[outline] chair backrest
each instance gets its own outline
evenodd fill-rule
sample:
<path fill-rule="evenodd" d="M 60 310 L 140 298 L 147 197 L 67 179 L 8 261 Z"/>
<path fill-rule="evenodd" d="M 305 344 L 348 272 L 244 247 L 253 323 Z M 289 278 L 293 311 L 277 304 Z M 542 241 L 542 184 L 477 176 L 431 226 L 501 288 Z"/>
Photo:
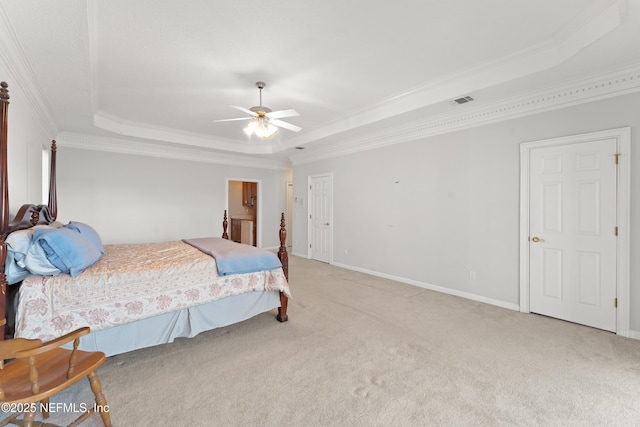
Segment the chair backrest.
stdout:
<path fill-rule="evenodd" d="M 19 339 L 0 341 L 0 360 L 13 359 L 25 359 L 29 366 L 29 371 L 28 375 L 31 383 L 31 388 L 34 395 L 39 393 L 39 377 L 40 375 L 36 366 L 36 356 L 42 357 L 45 360 L 53 355 L 52 350 L 56 350 L 61 351 L 60 347 L 68 342 L 73 341 L 73 350 L 63 350 L 68 356 L 68 362 L 66 362 L 67 378 L 71 378 L 74 373 L 74 367 L 76 360 L 76 351 L 79 344 L 79 338 L 91 332 L 89 327 L 84 327 L 53 340 L 43 344 L 41 340 L 37 339 L 32 340 L 19 338 Z M 0 400 L 5 399 L 5 391 L 0 387 Z M 47 376 L 53 372 L 46 372 Z"/>
<path fill-rule="evenodd" d="M 6 340 L 0 341 L 0 369 L 4 368 L 4 361 L 15 358 L 16 353 L 21 351 L 33 349 L 38 347 L 42 345 L 42 341 L 38 339 L 32 340 L 18 338 L 20 339 L 16 339 Z"/>
<path fill-rule="evenodd" d="M 15 339 L 0 343 L 0 358 L 12 358 L 0 372 L 0 402 L 32 403 L 41 402 L 48 408 L 49 397 L 76 383 L 86 376 L 94 395 L 96 406 L 107 410 L 98 410 L 93 408 L 81 411 L 80 415 L 71 425 L 77 425 L 88 418 L 96 410 L 106 427 L 112 426 L 107 404 L 96 370 L 105 362 L 105 353 L 97 351 L 89 352 L 79 350 L 80 337 L 89 334 L 91 328 L 83 327 L 44 344 L 39 340 Z M 25 411 L 24 419 L 16 420 L 22 414 L 18 412 L 0 421 L 0 425 L 7 425 L 7 420 L 14 424 L 31 425 L 35 412 Z M 49 416 L 48 410 L 41 406 L 44 419 Z M 72 349 L 60 348 L 73 340 Z"/>
<path fill-rule="evenodd" d="M 5 360 L 13 359 L 18 352 L 35 348 L 40 347 L 42 344 L 41 340 L 15 339 L 7 340 L 0 341 L 0 370 L 4 369 L 4 364 Z M 0 400 L 4 400 L 5 396 L 5 392 L 0 386 Z"/>

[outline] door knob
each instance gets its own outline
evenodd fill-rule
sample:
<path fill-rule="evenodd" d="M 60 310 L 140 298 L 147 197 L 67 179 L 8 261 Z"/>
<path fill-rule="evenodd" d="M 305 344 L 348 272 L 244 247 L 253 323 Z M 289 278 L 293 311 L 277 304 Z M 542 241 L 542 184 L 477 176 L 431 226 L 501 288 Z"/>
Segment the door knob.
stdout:
<path fill-rule="evenodd" d="M 329 222 L 323 224 L 326 226 L 329 226 Z"/>
<path fill-rule="evenodd" d="M 533 237 L 531 240 L 534 242 L 544 242 L 545 240 L 541 238 L 537 237 Z"/>

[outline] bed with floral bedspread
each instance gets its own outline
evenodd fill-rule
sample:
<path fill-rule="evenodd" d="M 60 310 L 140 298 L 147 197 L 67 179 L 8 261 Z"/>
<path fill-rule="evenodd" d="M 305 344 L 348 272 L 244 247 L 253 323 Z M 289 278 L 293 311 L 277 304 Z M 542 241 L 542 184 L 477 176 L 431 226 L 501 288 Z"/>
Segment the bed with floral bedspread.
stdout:
<path fill-rule="evenodd" d="M 33 276 L 24 280 L 21 288 L 16 320 L 16 337 L 49 340 L 81 327 L 88 326 L 94 332 L 194 306 L 249 292 L 275 291 L 282 292 L 289 297 L 290 291 L 282 268 L 249 273 L 220 276 L 217 271 L 215 258 L 180 240 L 160 243 L 104 245 L 105 255 L 97 262 L 75 277 L 65 274 L 50 276 Z"/>

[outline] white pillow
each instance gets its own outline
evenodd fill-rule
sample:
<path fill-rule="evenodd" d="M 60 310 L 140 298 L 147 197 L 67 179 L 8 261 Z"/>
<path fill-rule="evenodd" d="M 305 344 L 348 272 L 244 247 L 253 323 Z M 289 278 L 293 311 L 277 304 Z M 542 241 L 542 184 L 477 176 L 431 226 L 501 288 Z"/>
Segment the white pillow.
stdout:
<path fill-rule="evenodd" d="M 54 267 L 48 260 L 42 248 L 39 244 L 32 244 L 32 237 L 35 230 L 40 229 L 52 229 L 57 227 L 46 225 L 38 225 L 29 229 L 15 231 L 9 234 L 5 241 L 8 247 L 8 252 L 13 253 L 13 259 L 18 267 L 29 270 L 32 274 L 45 275 L 52 275 L 59 274 L 61 271 Z"/>
<path fill-rule="evenodd" d="M 5 264 L 5 273 L 8 284 L 11 285 L 20 282 L 31 274 L 25 267 L 23 261 L 28 251 L 33 233 L 28 230 L 19 230 L 8 235 L 5 241 L 7 245 L 7 256 Z"/>
<path fill-rule="evenodd" d="M 14 253 L 14 258 L 18 264 L 24 257 L 26 255 L 30 245 L 33 232 L 30 228 L 26 230 L 21 230 L 15 231 L 9 234 L 5 240 L 8 247 L 8 251 Z M 25 267 L 22 264 L 21 267 Z"/>

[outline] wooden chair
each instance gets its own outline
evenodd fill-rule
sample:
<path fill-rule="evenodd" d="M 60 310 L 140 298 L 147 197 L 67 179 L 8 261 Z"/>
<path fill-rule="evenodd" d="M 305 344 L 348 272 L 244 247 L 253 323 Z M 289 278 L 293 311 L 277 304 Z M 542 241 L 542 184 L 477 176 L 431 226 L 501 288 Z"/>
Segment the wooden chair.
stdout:
<path fill-rule="evenodd" d="M 49 417 L 49 397 L 69 387 L 86 376 L 95 397 L 95 405 L 71 404 L 56 405 L 56 411 L 63 412 L 65 408 L 72 410 L 88 409 L 69 426 L 75 426 L 88 418 L 94 411 L 98 411 L 105 426 L 110 427 L 111 423 L 109 411 L 96 370 L 105 360 L 105 354 L 101 352 L 88 352 L 77 350 L 80 337 L 89 333 L 91 328 L 85 327 L 43 344 L 40 340 L 17 339 L 0 341 L 0 403 L 4 409 L 24 409 L 24 419 L 18 420 L 19 412 L 0 422 L 0 426 L 5 426 L 10 423 L 30 427 L 43 424 L 34 423 L 36 412 L 41 409 L 45 419 Z M 73 340 L 73 350 L 64 349 L 59 347 Z M 2 360 L 13 359 L 4 364 Z"/>

